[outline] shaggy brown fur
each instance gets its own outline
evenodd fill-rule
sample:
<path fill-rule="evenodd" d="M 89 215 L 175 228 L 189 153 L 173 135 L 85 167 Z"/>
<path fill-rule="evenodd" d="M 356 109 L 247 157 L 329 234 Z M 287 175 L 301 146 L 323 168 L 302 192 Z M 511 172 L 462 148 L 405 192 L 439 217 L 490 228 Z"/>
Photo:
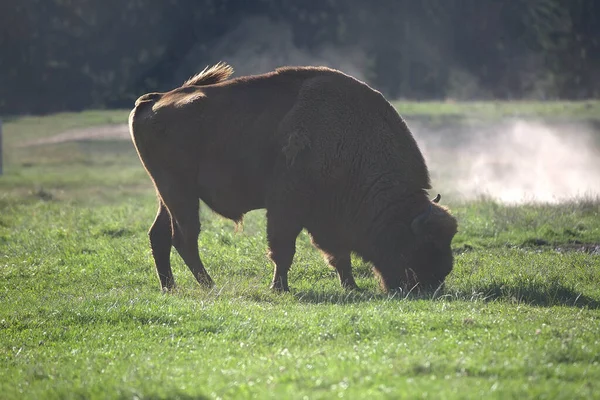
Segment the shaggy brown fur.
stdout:
<path fill-rule="evenodd" d="M 226 80 L 231 76 L 233 72 L 233 68 L 225 63 L 220 62 L 215 65 L 211 67 L 207 67 L 202 71 L 189 79 L 182 86 L 197 86 L 214 84 Z"/>
<path fill-rule="evenodd" d="M 452 268 L 451 241 L 457 230 L 456 220 L 444 208 L 428 200 L 429 176 L 423 157 L 405 122 L 379 92 L 338 71 L 322 67 L 282 68 L 266 74 L 227 80 L 233 71 L 228 65 L 220 63 L 191 78 L 181 87 L 166 93 L 146 94 L 138 99 L 129 119 L 131 135 L 140 158 L 155 185 L 159 200 L 159 209 L 149 234 L 160 285 L 167 289 L 175 285 L 168 256 L 173 244 L 199 283 L 209 286 L 213 283 L 198 254 L 199 198 L 223 217 L 239 222 L 249 210 L 266 208 L 269 255 L 275 265 L 272 287 L 277 290 L 288 290 L 288 273 L 295 251 L 295 239 L 302 229 L 306 229 L 331 266 L 337 270 L 342 287 L 357 288 L 351 269 L 350 254 L 354 252 L 372 264 L 386 290 L 416 285 L 435 286 L 441 284 Z"/>

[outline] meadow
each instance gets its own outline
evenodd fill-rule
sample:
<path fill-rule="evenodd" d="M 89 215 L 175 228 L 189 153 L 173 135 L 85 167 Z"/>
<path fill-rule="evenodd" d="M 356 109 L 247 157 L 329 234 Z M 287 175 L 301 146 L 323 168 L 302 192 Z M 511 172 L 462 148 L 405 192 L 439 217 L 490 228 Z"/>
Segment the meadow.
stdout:
<path fill-rule="evenodd" d="M 66 140 L 34 143 L 66 131 L 126 122 L 128 111 L 118 110 L 7 118 L 4 123 L 4 174 L 0 178 L 0 399 L 126 398 L 130 399 L 329 398 L 523 398 L 578 399 L 600 398 L 600 199 L 590 195 L 558 203 L 503 204 L 487 196 L 466 200 L 450 194 L 441 198 L 459 220 L 459 232 L 452 243 L 456 263 L 443 291 L 435 295 L 385 294 L 380 290 L 368 264 L 354 258 L 354 269 L 361 292 L 345 292 L 303 232 L 298 239 L 296 256 L 290 275 L 291 293 L 275 294 L 268 289 L 273 269 L 266 255 L 264 211 L 249 212 L 241 230 L 203 206 L 201 213 L 203 229 L 199 239 L 201 255 L 217 286 L 209 291 L 198 286 L 176 252 L 171 254 L 177 289 L 166 295 L 159 290 L 146 233 L 157 211 L 154 190 L 129 141 L 111 138 Z M 408 121 L 428 119 L 434 124 L 474 117 L 484 121 L 511 117 L 589 120 L 597 125 L 600 102 L 570 103 L 400 103 L 395 104 Z"/>

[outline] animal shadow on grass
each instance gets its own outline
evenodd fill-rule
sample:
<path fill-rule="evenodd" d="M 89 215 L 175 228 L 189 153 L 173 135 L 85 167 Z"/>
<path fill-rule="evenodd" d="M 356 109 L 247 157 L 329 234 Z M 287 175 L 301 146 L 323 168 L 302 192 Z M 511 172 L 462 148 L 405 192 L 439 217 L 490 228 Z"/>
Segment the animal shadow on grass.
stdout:
<path fill-rule="evenodd" d="M 125 236 L 129 236 L 133 235 L 133 231 L 130 230 L 125 228 L 105 228 L 100 231 L 101 234 L 112 238 L 119 238 Z"/>
<path fill-rule="evenodd" d="M 574 289 L 557 282 L 544 285 L 524 282 L 507 283 L 503 282 L 494 282 L 474 287 L 467 292 L 462 290 L 453 291 L 451 287 L 434 291 L 420 291 L 412 290 L 387 293 L 365 290 L 343 292 L 313 289 L 299 291 L 293 294 L 298 302 L 314 304 L 353 304 L 380 300 L 391 301 L 439 300 L 448 301 L 505 301 L 542 307 L 563 306 L 581 308 L 600 309 L 600 302 L 596 299 L 578 292 Z"/>
<path fill-rule="evenodd" d="M 363 291 L 334 292 L 325 290 L 313 289 L 297 291 L 293 294 L 300 303 L 321 304 L 350 304 L 361 303 L 386 298 L 386 295 L 371 292 Z"/>
<path fill-rule="evenodd" d="M 526 282 L 505 283 L 503 282 L 492 282 L 473 289 L 471 293 L 477 293 L 487 301 L 501 300 L 543 307 L 561 306 L 596 309 L 600 309 L 600 301 L 591 297 L 582 294 L 569 287 L 557 282 L 553 282 L 548 285 L 544 285 Z M 457 299 L 465 299 L 478 297 L 459 292 L 456 296 Z"/>
<path fill-rule="evenodd" d="M 171 399 L 186 400 L 208 400 L 210 397 L 201 394 L 199 395 L 191 395 L 179 392 L 180 391 L 171 391 L 167 397 Z M 150 400 L 161 400 L 165 398 L 163 395 L 156 395 L 151 394 L 145 395 L 139 397 Z M 132 397 L 124 396 L 119 399 L 129 399 Z M 134 396 L 135 399 L 139 396 Z"/>
<path fill-rule="evenodd" d="M 139 311 L 122 311 L 122 312 L 102 314 L 103 313 L 79 312 L 71 317 L 72 321 L 82 326 L 90 326 L 94 324 L 107 324 L 111 325 L 126 324 L 134 324 L 143 326 L 152 325 L 167 325 L 171 326 L 177 324 L 177 318 L 166 316 L 160 313 L 156 313 Z"/>
<path fill-rule="evenodd" d="M 401 290 L 384 293 L 376 290 L 364 289 L 355 290 L 343 292 L 314 289 L 297 291 L 294 295 L 300 303 L 321 304 L 352 304 L 382 300 L 387 301 L 418 300 L 432 300 L 437 298 L 443 294 L 443 290 L 432 291 L 434 290 L 420 291 L 420 292 L 415 289 Z"/>

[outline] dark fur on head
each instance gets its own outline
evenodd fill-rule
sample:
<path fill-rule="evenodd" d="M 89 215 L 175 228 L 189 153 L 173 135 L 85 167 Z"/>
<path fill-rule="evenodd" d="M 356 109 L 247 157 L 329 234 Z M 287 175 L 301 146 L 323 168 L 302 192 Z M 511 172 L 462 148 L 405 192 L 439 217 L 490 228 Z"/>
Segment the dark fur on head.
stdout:
<path fill-rule="evenodd" d="M 424 210 L 413 218 L 408 228 L 406 224 L 394 224 L 390 225 L 386 240 L 382 240 L 382 252 L 376 261 L 374 260 L 375 269 L 383 289 L 387 291 L 400 289 L 405 290 L 435 290 L 443 283 L 446 276 L 451 272 L 453 265 L 453 256 L 450 244 L 457 231 L 457 224 L 456 220 L 445 207 L 436 204 L 440 198 L 436 197 L 433 202 L 425 206 Z"/>

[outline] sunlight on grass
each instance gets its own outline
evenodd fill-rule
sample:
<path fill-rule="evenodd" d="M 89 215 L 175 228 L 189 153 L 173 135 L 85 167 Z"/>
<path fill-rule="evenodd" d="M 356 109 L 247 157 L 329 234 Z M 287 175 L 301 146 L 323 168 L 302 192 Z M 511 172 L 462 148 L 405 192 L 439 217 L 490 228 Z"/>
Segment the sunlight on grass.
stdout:
<path fill-rule="evenodd" d="M 209 291 L 200 288 L 175 251 L 171 258 L 178 288 L 165 295 L 158 288 L 147 233 L 156 211 L 154 190 L 129 141 L 79 141 L 28 148 L 12 147 L 23 141 L 86 125 L 119 122 L 125 113 L 118 110 L 18 119 L 7 124 L 9 156 L 5 175 L 0 178 L 0 303 L 0 392 L 3 398 L 336 398 L 594 398 L 600 387 L 600 199 L 585 198 L 559 204 L 504 205 L 484 197 L 467 202 L 444 199 L 459 220 L 459 232 L 453 243 L 456 264 L 443 289 L 436 293 L 382 293 L 368 263 L 352 257 L 360 292 L 345 292 L 304 232 L 298 237 L 296 257 L 290 275 L 291 293 L 277 294 L 268 289 L 273 267 L 266 256 L 265 211 L 249 212 L 241 230 L 203 206 L 201 213 L 203 229 L 199 239 L 200 253 L 217 286 Z"/>
<path fill-rule="evenodd" d="M 393 104 L 401 115 L 409 117 L 418 117 L 437 118 L 441 117 L 452 118 L 490 120 L 497 120 L 501 118 L 514 118 L 518 117 L 539 118 L 559 118 L 572 120 L 585 119 L 597 119 L 600 114 L 600 101 L 590 100 L 586 101 L 550 101 L 544 102 L 522 101 L 465 102 L 445 101 L 447 102 L 433 101 L 416 102 L 412 101 L 394 101 Z"/>

